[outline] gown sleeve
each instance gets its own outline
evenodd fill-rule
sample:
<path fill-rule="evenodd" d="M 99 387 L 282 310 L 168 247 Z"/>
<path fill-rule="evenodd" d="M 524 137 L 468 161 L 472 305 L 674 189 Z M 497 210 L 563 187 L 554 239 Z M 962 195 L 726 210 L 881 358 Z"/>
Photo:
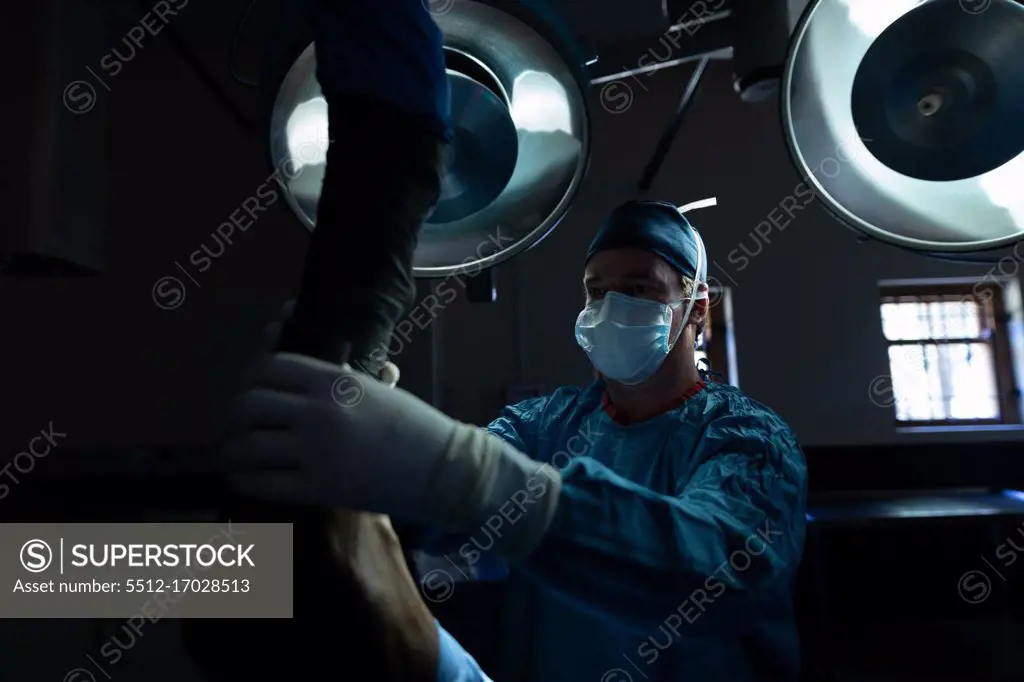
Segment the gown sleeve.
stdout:
<path fill-rule="evenodd" d="M 318 81 L 328 100 L 334 95 L 366 97 L 391 104 L 415 115 L 445 141 L 452 142 L 450 90 L 445 64 L 442 34 L 429 9 L 434 5 L 426 0 L 392 0 L 388 2 L 355 2 L 351 0 L 306 0 L 309 4 L 315 39 Z"/>
<path fill-rule="evenodd" d="M 686 604 L 696 621 L 708 626 L 734 612 L 724 606 L 707 607 L 711 602 L 749 603 L 776 592 L 790 593 L 803 548 L 806 496 L 806 469 L 802 453 L 790 429 L 775 415 L 763 410 L 742 414 L 733 413 L 711 420 L 696 446 L 697 467 L 685 481 L 679 481 L 674 495 L 655 492 L 624 478 L 592 458 L 578 457 L 563 471 L 563 486 L 557 510 L 542 544 L 520 567 L 535 581 L 598 616 L 637 631 L 648 632 Z"/>

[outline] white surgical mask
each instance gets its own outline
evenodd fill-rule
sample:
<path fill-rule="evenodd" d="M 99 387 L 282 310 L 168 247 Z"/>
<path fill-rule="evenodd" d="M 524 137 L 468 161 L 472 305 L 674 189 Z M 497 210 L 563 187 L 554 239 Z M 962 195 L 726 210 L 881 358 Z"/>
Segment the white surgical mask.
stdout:
<path fill-rule="evenodd" d="M 616 292 L 609 292 L 603 299 L 588 306 L 579 314 L 576 324 L 576 339 L 594 365 L 605 377 L 626 385 L 636 385 L 645 381 L 654 374 L 671 351 L 688 321 L 697 299 L 708 299 L 706 284 L 705 248 L 699 233 L 694 230 L 698 248 L 693 295 L 686 299 L 665 303 L 635 298 Z M 684 300 L 688 301 L 675 334 L 669 340 L 674 312 Z"/>
<path fill-rule="evenodd" d="M 636 385 L 648 379 L 661 365 L 676 343 L 684 325 L 680 324 L 675 334 L 670 338 L 674 311 L 681 305 L 682 300 L 666 303 L 635 298 L 616 292 L 610 292 L 602 300 L 587 306 L 578 317 L 576 325 L 576 339 L 594 365 L 605 377 L 627 385 Z"/>

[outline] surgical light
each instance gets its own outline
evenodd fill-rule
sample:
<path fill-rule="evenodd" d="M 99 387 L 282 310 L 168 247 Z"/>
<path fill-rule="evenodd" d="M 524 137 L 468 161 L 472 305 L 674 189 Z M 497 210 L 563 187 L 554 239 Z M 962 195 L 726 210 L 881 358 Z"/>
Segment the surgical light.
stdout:
<path fill-rule="evenodd" d="M 782 118 L 787 146 L 798 169 L 824 206 L 844 223 L 869 237 L 921 253 L 949 257 L 980 258 L 1020 243 L 1024 235 L 1024 5 L 1016 0 L 811 0 L 792 37 L 781 89 Z"/>

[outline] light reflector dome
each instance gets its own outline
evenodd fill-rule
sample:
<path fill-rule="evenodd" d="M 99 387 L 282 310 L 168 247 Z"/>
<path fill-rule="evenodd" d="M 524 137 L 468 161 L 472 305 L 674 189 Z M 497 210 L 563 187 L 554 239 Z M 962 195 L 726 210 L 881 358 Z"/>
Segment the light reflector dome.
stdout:
<path fill-rule="evenodd" d="M 792 39 L 782 86 L 782 118 L 787 144 L 798 169 L 829 210 L 842 221 L 873 238 L 920 252 L 939 254 L 973 254 L 1009 247 L 1024 238 L 1024 5 L 1013 0 L 819 0 L 808 5 Z"/>
<path fill-rule="evenodd" d="M 498 264 L 536 244 L 555 228 L 571 204 L 585 173 L 589 152 L 589 126 L 579 68 L 572 68 L 562 57 L 569 49 L 558 50 L 528 24 L 498 9 L 472 0 L 446 0 L 446 11 L 433 15 L 444 36 L 451 91 L 455 141 L 447 153 L 440 202 L 422 228 L 414 258 L 414 274 L 423 277 L 441 277 L 464 269 L 473 272 Z M 314 229 L 325 164 L 327 140 L 327 109 L 316 78 L 315 52 L 311 43 L 296 59 L 278 89 L 271 118 L 270 151 L 274 168 L 306 167 L 284 179 L 286 200 L 300 221 L 310 230 Z"/>

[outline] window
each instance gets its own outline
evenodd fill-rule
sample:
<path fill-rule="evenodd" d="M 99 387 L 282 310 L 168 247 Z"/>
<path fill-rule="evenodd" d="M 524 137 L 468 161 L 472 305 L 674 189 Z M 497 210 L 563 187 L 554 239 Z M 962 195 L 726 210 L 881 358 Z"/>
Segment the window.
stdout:
<path fill-rule="evenodd" d="M 1001 284 L 959 284 L 944 282 L 881 286 L 881 325 L 887 343 L 896 421 L 900 426 L 1021 424 L 1020 407 L 1006 322 L 1008 318 Z"/>

